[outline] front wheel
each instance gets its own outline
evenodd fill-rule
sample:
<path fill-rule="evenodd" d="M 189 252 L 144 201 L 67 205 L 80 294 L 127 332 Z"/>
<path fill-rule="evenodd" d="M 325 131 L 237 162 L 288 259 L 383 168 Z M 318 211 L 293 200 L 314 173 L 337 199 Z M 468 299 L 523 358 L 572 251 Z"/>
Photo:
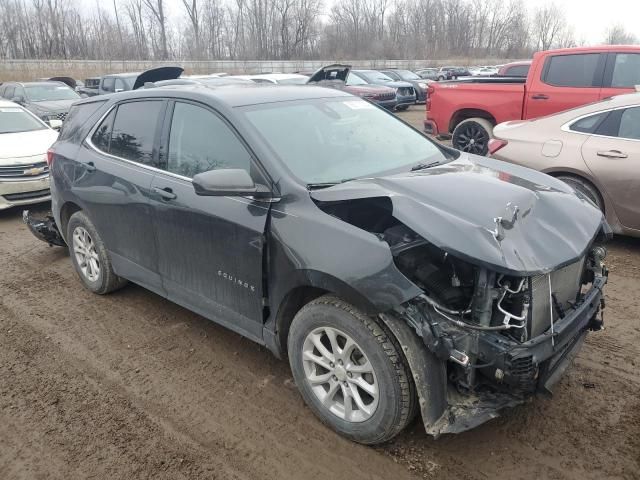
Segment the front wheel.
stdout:
<path fill-rule="evenodd" d="M 489 145 L 489 141 L 493 136 L 493 126 L 488 120 L 481 118 L 470 118 L 459 123 L 454 129 L 452 137 L 452 143 L 453 147 L 461 151 L 483 156 L 488 153 Z"/>
<path fill-rule="evenodd" d="M 294 379 L 306 403 L 323 422 L 344 436 L 354 441 L 366 444 L 376 444 L 384 442 L 396 436 L 413 418 L 417 409 L 417 399 L 416 392 L 403 356 L 393 337 L 386 331 L 378 320 L 367 316 L 351 305 L 330 294 L 314 300 L 301 309 L 293 320 L 288 337 L 288 353 Z"/>

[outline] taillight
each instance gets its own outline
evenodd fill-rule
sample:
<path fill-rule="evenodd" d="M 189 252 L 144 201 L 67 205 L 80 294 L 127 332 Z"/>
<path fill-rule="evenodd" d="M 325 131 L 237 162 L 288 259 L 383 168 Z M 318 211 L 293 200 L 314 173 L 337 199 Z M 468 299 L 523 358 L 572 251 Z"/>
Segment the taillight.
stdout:
<path fill-rule="evenodd" d="M 494 138 L 493 138 L 489 140 L 488 146 L 488 150 L 489 156 L 493 154 L 508 144 L 509 143 L 505 140 Z"/>
<path fill-rule="evenodd" d="M 53 163 L 54 157 L 54 153 L 53 149 L 48 149 L 47 152 L 46 162 L 49 168 L 51 168 Z"/>
<path fill-rule="evenodd" d="M 427 111 L 431 110 L 431 95 L 435 92 L 435 88 L 431 85 L 428 85 L 426 92 L 425 104 L 426 108 Z"/>

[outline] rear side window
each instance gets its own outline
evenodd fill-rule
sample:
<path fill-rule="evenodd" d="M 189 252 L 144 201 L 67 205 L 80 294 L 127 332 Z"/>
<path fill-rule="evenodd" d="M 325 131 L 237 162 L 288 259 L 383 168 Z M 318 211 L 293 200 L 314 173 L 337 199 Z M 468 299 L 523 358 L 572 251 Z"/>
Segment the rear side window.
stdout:
<path fill-rule="evenodd" d="M 76 105 L 72 105 L 60 131 L 59 140 L 66 140 L 94 114 L 99 109 L 104 105 L 105 101 L 97 101 L 93 102 Z"/>
<path fill-rule="evenodd" d="M 622 114 L 620 121 L 619 133 L 618 136 L 622 138 L 640 140 L 640 107 L 627 108 Z"/>
<path fill-rule="evenodd" d="M 618 53 L 616 56 L 611 84 L 611 87 L 623 87 L 632 88 L 636 85 L 640 85 L 640 54 L 626 54 Z"/>
<path fill-rule="evenodd" d="M 102 89 L 105 91 L 110 92 L 114 92 L 115 90 L 115 78 L 113 77 L 108 77 L 103 79 L 102 85 Z"/>
<path fill-rule="evenodd" d="M 137 101 L 119 104 L 113 124 L 111 136 L 109 153 L 116 156 L 139 163 L 156 167 L 153 156 L 156 128 L 164 103 L 163 101 Z"/>
<path fill-rule="evenodd" d="M 588 87 L 599 86 L 599 80 L 595 78 L 600 56 L 600 54 L 596 53 L 594 54 L 580 54 L 553 56 L 547 59 L 543 76 L 543 81 L 548 84 L 553 86 L 570 87 Z"/>
<path fill-rule="evenodd" d="M 243 169 L 251 174 L 251 156 L 245 147 L 227 124 L 219 117 L 207 109 L 187 103 L 176 102 L 171 124 L 167 171 L 190 178 L 201 172 L 218 169 Z"/>
<path fill-rule="evenodd" d="M 112 109 L 110 113 L 103 120 L 95 131 L 91 139 L 91 141 L 95 147 L 104 152 L 109 154 L 110 145 L 110 141 L 112 129 L 113 121 L 115 114 L 116 109 Z"/>
<path fill-rule="evenodd" d="M 575 122 L 570 126 L 570 130 L 583 133 L 594 133 L 596 129 L 609 112 L 604 112 L 586 117 Z"/>

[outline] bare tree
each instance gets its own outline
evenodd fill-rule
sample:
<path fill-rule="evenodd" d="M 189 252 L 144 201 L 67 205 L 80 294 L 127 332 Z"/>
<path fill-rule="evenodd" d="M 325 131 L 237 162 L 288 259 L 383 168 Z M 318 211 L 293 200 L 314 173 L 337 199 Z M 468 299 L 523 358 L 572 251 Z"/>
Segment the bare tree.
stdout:
<path fill-rule="evenodd" d="M 161 60 L 165 60 L 169 58 L 168 44 L 167 39 L 167 27 L 166 22 L 164 0 L 142 0 L 143 4 L 151 15 L 154 21 L 151 27 L 151 33 L 154 34 L 156 27 L 159 31 L 159 45 L 156 45 L 158 52 L 158 56 Z M 154 37 L 154 42 L 157 44 L 157 41 Z"/>
<path fill-rule="evenodd" d="M 639 42 L 638 38 L 626 30 L 622 24 L 614 24 L 609 27 L 606 32 L 605 39 L 605 43 L 611 45 L 635 44 Z"/>
<path fill-rule="evenodd" d="M 566 21 L 563 11 L 554 3 L 549 3 L 540 7 L 535 10 L 533 21 L 533 32 L 534 36 L 537 40 L 539 48 L 546 51 L 552 47 L 566 26 Z"/>

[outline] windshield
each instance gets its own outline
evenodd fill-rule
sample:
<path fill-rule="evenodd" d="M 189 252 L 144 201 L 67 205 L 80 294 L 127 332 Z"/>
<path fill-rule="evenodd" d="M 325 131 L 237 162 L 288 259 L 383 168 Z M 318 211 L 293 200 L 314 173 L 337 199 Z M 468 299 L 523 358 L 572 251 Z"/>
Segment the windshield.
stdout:
<path fill-rule="evenodd" d="M 0 107 L 0 134 L 24 132 L 45 129 L 48 128 L 31 115 L 19 107 Z"/>
<path fill-rule="evenodd" d="M 409 171 L 415 166 L 447 161 L 440 149 L 420 133 L 407 126 L 392 115 L 361 99 L 340 97 L 308 101 L 295 101 L 256 105 L 243 108 L 250 123 L 292 173 L 305 184 L 333 184 L 360 177 L 369 177 L 392 172 Z"/>
<path fill-rule="evenodd" d="M 74 100 L 81 97 L 68 86 L 55 83 L 50 84 L 28 85 L 25 86 L 26 94 L 29 100 L 33 102 L 62 100 Z"/>
<path fill-rule="evenodd" d="M 419 80 L 421 79 L 418 75 L 413 72 L 406 70 L 396 70 L 396 71 L 400 77 L 404 80 Z"/>
<path fill-rule="evenodd" d="M 394 81 L 393 79 L 381 72 L 375 71 L 361 71 L 357 72 L 368 81 L 372 83 L 381 82 L 390 82 Z"/>

